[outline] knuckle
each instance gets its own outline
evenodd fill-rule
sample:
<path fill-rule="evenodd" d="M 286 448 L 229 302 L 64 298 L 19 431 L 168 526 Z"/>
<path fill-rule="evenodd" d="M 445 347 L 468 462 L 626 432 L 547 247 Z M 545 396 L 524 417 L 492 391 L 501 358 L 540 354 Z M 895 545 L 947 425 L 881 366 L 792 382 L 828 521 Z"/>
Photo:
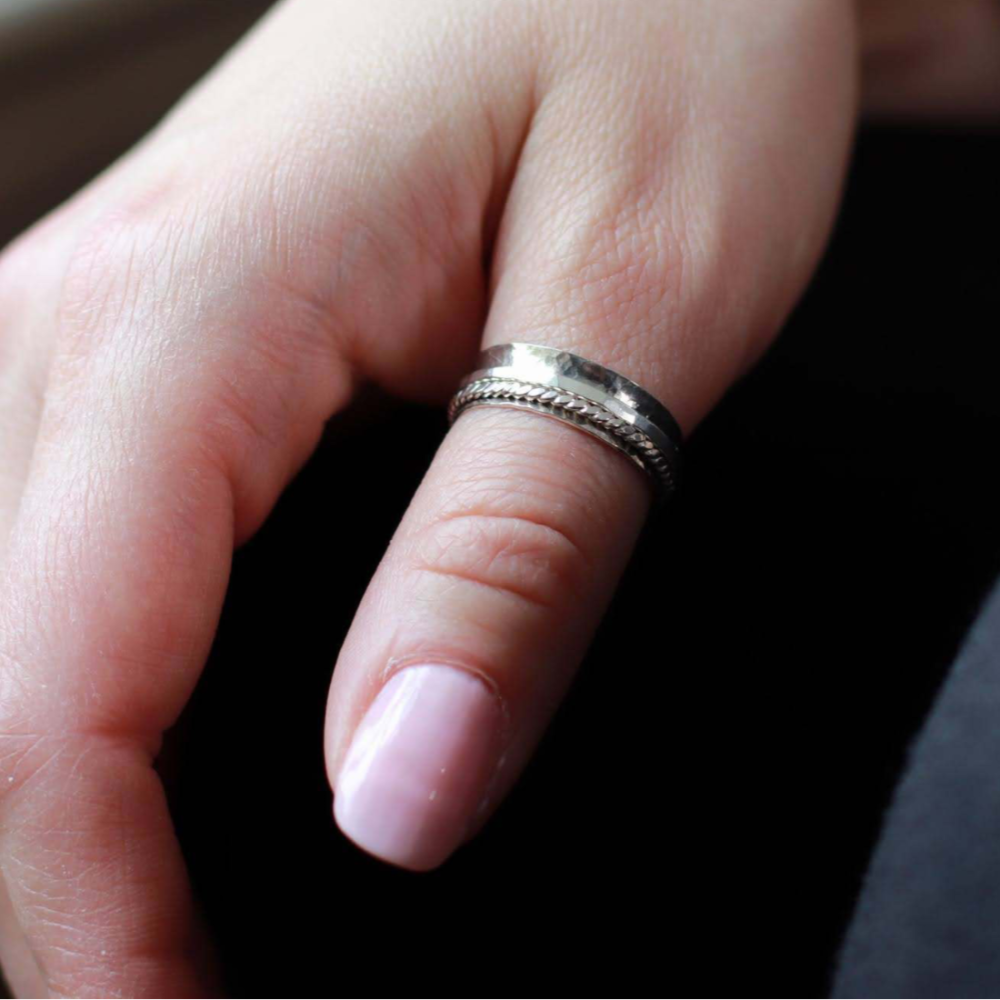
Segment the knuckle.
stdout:
<path fill-rule="evenodd" d="M 203 172 L 190 157 L 186 161 L 177 150 L 161 143 L 154 158 L 133 155 L 120 163 L 96 188 L 83 193 L 73 203 L 71 232 L 67 235 L 57 299 L 55 363 L 70 372 L 111 353 L 121 362 L 125 353 L 140 358 L 147 355 L 161 364 L 176 359 L 179 353 L 162 350 L 165 332 L 187 335 L 206 302 L 207 278 L 218 276 L 227 256 L 221 251 L 226 241 L 215 238 L 221 201 L 211 199 Z"/>
<path fill-rule="evenodd" d="M 222 411 L 232 401 L 233 423 L 272 424 L 271 411 L 282 417 L 290 399 L 287 382 L 307 372 L 339 377 L 342 367 L 328 303 L 292 267 L 292 236 L 280 233 L 265 217 L 271 198 L 249 199 L 243 191 L 221 191 L 218 179 L 173 175 L 168 166 L 162 176 L 132 178 L 129 174 L 90 217 L 73 243 L 59 289 L 52 385 L 57 388 L 79 384 L 79 373 L 97 373 L 115 382 L 116 398 L 141 403 L 158 385 L 192 387 L 201 401 L 217 396 Z M 121 380 L 121 372 L 142 373 L 143 379 Z"/>
<path fill-rule="evenodd" d="M 433 522 L 418 534 L 411 555 L 413 571 L 449 578 L 458 585 L 473 585 L 544 610 L 557 608 L 578 597 L 587 575 L 588 561 L 578 544 L 562 529 L 551 523 L 535 520 L 526 515 L 480 509 L 451 513 Z"/>
<path fill-rule="evenodd" d="M 91 996 L 96 982 L 105 996 L 118 995 L 109 983 L 101 983 L 102 968 L 111 963 L 97 960 L 98 951 L 127 943 L 119 935 L 127 929 L 132 936 L 143 932 L 135 920 L 133 867 L 120 864 L 123 850 L 134 857 L 149 849 L 148 818 L 158 806 L 162 792 L 146 755 L 128 742 L 62 733 L 56 735 L 24 737 L 18 748 L 16 769 L 2 780 L 14 779 L 3 805 L 0 838 L 5 878 L 16 893 L 18 908 L 30 913 L 51 996 Z M 158 836 L 153 849 L 164 847 Z"/>
<path fill-rule="evenodd" d="M 574 430 L 508 410 L 483 408 L 462 418 L 449 435 L 427 483 L 426 499 L 417 501 L 409 532 L 401 536 L 397 565 L 420 592 L 414 598 L 421 607 L 443 598 L 447 601 L 447 615 L 491 629 L 491 624 L 510 616 L 484 611 L 475 590 L 493 594 L 548 616 L 578 613 L 609 589 L 615 569 L 616 553 L 629 544 L 633 516 L 642 510 L 642 493 L 631 497 L 633 483 L 609 472 L 621 458 Z"/>
<path fill-rule="evenodd" d="M 133 211 L 114 209 L 105 211 L 82 232 L 70 254 L 59 294 L 56 359 L 61 368 L 72 369 L 81 362 L 91 360 L 114 340 L 125 340 L 112 336 L 126 328 L 133 348 L 138 347 L 143 329 L 151 311 L 164 305 L 161 286 L 157 279 L 165 263 L 176 264 L 179 227 L 168 214 L 161 219 L 139 218 Z"/>
<path fill-rule="evenodd" d="M 580 432 L 556 422 L 505 409 L 485 407 L 463 416 L 447 439 L 445 458 L 451 469 L 445 512 L 471 510 L 501 515 L 517 516 L 553 527 L 569 538 L 591 562 L 599 548 L 595 539 L 612 530 L 620 515 L 621 477 L 611 474 L 620 470 L 622 458 Z"/>

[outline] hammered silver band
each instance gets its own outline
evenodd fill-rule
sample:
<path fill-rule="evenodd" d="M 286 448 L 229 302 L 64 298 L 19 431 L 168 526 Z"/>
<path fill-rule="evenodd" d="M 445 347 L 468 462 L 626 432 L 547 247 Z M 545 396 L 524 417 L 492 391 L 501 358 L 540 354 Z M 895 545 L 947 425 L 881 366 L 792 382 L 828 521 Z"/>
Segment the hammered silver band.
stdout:
<path fill-rule="evenodd" d="M 453 422 L 464 410 L 478 406 L 501 406 L 526 409 L 563 421 L 615 448 L 647 473 L 662 500 L 676 490 L 680 461 L 681 430 L 671 414 L 657 399 L 629 379 L 601 365 L 565 351 L 524 343 L 511 343 L 490 348 L 481 353 L 477 368 L 463 379 L 449 406 L 449 420 Z"/>

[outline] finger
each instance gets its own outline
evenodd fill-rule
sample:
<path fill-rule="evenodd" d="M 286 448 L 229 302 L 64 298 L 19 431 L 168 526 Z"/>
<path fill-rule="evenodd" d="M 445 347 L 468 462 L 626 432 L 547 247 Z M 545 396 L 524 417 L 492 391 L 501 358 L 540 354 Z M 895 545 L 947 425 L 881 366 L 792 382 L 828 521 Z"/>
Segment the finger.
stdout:
<path fill-rule="evenodd" d="M 32 457 L 42 410 L 57 326 L 60 297 L 67 264 L 83 228 L 103 211 L 103 196 L 113 181 L 114 170 L 94 181 L 86 191 L 56 209 L 0 252 L 0 554 L 15 516 Z"/>
<path fill-rule="evenodd" d="M 54 217 L 38 227 L 29 239 L 23 239 L 0 254 L 0 551 L 11 527 L 30 462 L 41 412 L 55 326 L 56 305 L 61 277 L 60 264 L 65 255 L 65 243 L 70 230 Z"/>
<path fill-rule="evenodd" d="M 486 344 L 527 340 L 573 351 L 631 376 L 665 402 L 689 430 L 763 346 L 794 299 L 820 250 L 836 200 L 852 120 L 851 33 L 842 9 L 833 7 L 790 40 L 778 15 L 770 28 L 751 18 L 725 29 L 753 42 L 726 44 L 727 71 L 693 83 L 697 65 L 716 65 L 711 25 L 657 17 L 621 32 L 612 7 L 594 5 L 583 34 L 600 42 L 572 61 L 571 84 L 551 72 L 551 89 L 542 95 L 505 210 L 496 252 Z M 498 801 L 526 761 L 578 663 L 628 557 L 649 503 L 641 473 L 621 456 L 568 426 L 517 410 L 472 410 L 460 416 L 440 450 L 365 596 L 336 668 L 328 712 L 327 751 L 338 825 L 361 847 L 396 864 L 422 871 L 440 864 Z M 790 183 L 780 186 L 753 164 L 780 161 Z M 799 122 L 825 136 L 823 151 L 805 150 Z M 607 664 L 611 683 L 636 683 L 623 664 Z M 696 119 L 668 98 L 683 87 L 687 101 L 700 107 Z M 776 81 L 757 69 L 770 63 L 791 66 Z M 609 68 L 628 64 L 628 79 L 617 82 Z M 664 45 L 635 46 L 662 30 Z M 809 86 L 814 70 L 830 86 Z"/>
<path fill-rule="evenodd" d="M 4 455 L 0 462 L 0 551 L 13 521 L 33 446 L 46 366 L 44 357 L 38 359 L 36 351 L 26 356 L 9 332 L 14 329 L 15 294 L 6 270 L 0 267 L 0 316 L 6 316 L 6 322 L 0 332 L 0 441 Z M 42 996 L 44 984 L 26 939 L 20 928 L 11 901 L 0 879 L 0 962 L 8 981 L 19 994 Z"/>
<path fill-rule="evenodd" d="M 65 256 L 65 245 L 71 231 L 57 214 L 36 227 L 29 239 L 23 239 L 0 254 L 0 557 L 15 518 L 34 447 L 43 401 L 55 326 L 61 261 Z M 15 908 L 0 878 L 0 967 L 17 995 L 40 996 L 46 992 L 45 984 L 31 947 L 20 926 Z"/>
<path fill-rule="evenodd" d="M 61 283 L 58 327 L 40 424 L 0 576 L 0 857 L 13 908 L 50 995 L 204 996 L 213 990 L 197 959 L 189 890 L 152 759 L 196 680 L 214 631 L 234 544 L 252 533 L 319 437 L 324 421 L 348 400 L 355 379 L 366 376 L 412 397 L 439 398 L 476 351 L 468 332 L 482 323 L 481 218 L 516 143 L 508 136 L 525 88 L 509 87 L 486 121 L 475 88 L 458 88 L 455 101 L 442 100 L 441 70 L 456 48 L 429 28 L 423 47 L 401 22 L 381 41 L 402 65 L 400 86 L 371 94 L 366 71 L 319 100 L 304 66 L 328 67 L 333 36 L 347 66 L 362 48 L 333 10 L 317 31 L 317 4 L 290 5 L 211 83 L 132 158 L 78 238 Z M 234 113 L 262 62 L 288 70 L 248 119 Z M 368 38 L 384 21 L 365 13 L 358 37 Z M 432 356 L 427 378 L 413 381 L 413 360 Z M 285 110 L 313 100 L 312 123 Z M 235 142 L 229 128 L 238 119 L 254 133 Z M 371 120 L 383 124 L 387 141 L 372 145 Z M 426 142 L 427 130 L 448 137 L 444 145 Z M 490 61 L 511 73 L 515 58 Z"/>

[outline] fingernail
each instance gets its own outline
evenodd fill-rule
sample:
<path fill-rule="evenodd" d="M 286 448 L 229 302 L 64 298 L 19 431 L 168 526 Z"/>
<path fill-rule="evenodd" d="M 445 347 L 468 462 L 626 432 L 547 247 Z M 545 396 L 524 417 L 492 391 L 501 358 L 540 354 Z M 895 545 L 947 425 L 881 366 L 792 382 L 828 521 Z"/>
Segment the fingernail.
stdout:
<path fill-rule="evenodd" d="M 413 870 L 427 870 L 440 865 L 460 844 L 491 779 L 497 758 L 502 712 L 498 699 L 483 681 L 467 671 L 443 665 L 410 666 L 393 675 L 373 702 L 355 734 L 336 783 L 334 813 L 340 829 L 361 848 L 382 859 Z"/>

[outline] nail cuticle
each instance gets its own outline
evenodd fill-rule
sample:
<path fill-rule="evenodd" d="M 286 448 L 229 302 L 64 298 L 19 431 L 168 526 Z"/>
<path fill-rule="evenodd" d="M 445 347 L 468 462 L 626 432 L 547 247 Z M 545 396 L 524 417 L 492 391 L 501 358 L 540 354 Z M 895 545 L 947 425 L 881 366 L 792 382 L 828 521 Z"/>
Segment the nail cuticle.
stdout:
<path fill-rule="evenodd" d="M 445 655 L 437 656 L 423 651 L 390 658 L 379 674 L 379 691 L 398 673 L 414 666 L 440 665 L 462 671 L 479 679 L 490 691 L 498 702 L 504 721 L 503 730 L 509 729 L 511 724 L 511 714 L 508 702 L 496 680 L 487 672 L 481 668 L 472 665 L 466 660 Z"/>
<path fill-rule="evenodd" d="M 505 757 L 509 718 L 494 686 L 484 683 L 479 673 L 456 663 L 435 662 L 425 657 L 396 661 L 355 732 L 339 777 L 333 808 L 340 828 L 361 847 L 387 861 L 418 871 L 439 866 L 463 841 L 495 784 L 495 776 Z"/>

